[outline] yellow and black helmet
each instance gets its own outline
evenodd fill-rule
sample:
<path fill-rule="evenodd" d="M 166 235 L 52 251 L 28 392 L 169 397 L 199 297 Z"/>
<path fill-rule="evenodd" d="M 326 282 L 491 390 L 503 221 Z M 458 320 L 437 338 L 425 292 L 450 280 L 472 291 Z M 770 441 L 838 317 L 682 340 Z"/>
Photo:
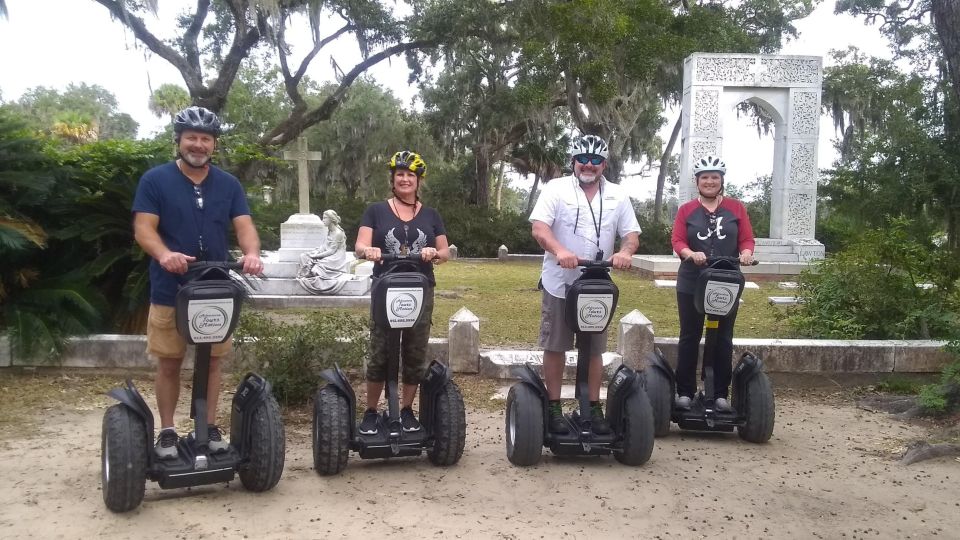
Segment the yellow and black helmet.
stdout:
<path fill-rule="evenodd" d="M 398 168 L 408 170 L 420 177 L 425 176 L 426 164 L 419 154 L 414 152 L 405 150 L 396 152 L 389 161 L 388 165 L 391 172 L 395 172 Z"/>

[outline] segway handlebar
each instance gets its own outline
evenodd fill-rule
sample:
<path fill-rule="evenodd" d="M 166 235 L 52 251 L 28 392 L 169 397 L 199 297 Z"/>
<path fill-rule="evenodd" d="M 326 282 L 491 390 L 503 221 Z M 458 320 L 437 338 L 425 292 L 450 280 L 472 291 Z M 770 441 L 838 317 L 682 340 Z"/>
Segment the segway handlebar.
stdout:
<path fill-rule="evenodd" d="M 239 262 L 217 261 L 196 261 L 194 262 L 189 262 L 187 265 L 188 272 L 209 268 L 222 268 L 226 270 L 231 270 L 239 272 L 243 270 L 243 263 Z"/>
<path fill-rule="evenodd" d="M 422 260 L 421 256 L 419 252 L 415 253 L 400 254 L 390 253 L 381 253 L 380 261 L 384 263 L 392 262 L 397 261 L 412 261 L 421 262 Z"/>
<path fill-rule="evenodd" d="M 578 259 L 577 266 L 588 268 L 612 268 L 612 261 L 608 260 L 600 260 Z"/>
<path fill-rule="evenodd" d="M 723 261 L 732 263 L 743 266 L 740 261 L 739 256 L 707 256 L 707 265 L 710 265 L 714 263 Z M 757 259 L 753 259 L 751 263 L 746 266 L 754 266 L 760 263 Z"/>

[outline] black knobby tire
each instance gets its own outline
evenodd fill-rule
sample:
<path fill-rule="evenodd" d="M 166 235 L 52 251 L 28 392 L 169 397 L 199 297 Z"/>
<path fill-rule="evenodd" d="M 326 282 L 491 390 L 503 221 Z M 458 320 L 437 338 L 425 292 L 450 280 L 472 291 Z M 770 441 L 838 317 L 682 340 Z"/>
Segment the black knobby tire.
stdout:
<path fill-rule="evenodd" d="M 147 452 L 152 451 L 147 441 L 146 427 L 144 421 L 125 405 L 116 404 L 108 408 L 104 416 L 102 428 L 102 468 L 101 475 L 103 499 L 107 508 L 114 512 L 126 512 L 139 506 L 144 498 L 147 462 Z"/>
<path fill-rule="evenodd" d="M 314 469 L 321 475 L 334 475 L 339 473 L 346 467 L 349 450 L 350 426 L 351 420 L 347 399 L 333 385 L 326 385 L 316 393 L 314 401 L 314 412 L 312 436 Z"/>
<path fill-rule="evenodd" d="M 465 407 L 462 395 L 456 384 L 452 381 L 447 381 L 443 389 L 439 392 L 434 401 L 434 444 L 427 452 L 429 460 L 435 465 L 442 466 L 448 466 L 456 464 L 462 456 L 465 445 L 466 428 Z"/>
<path fill-rule="evenodd" d="M 544 419 L 543 404 L 538 394 L 527 384 L 519 383 L 512 386 L 507 397 L 505 420 L 505 439 L 508 460 L 515 465 L 522 466 L 529 466 L 537 464 L 541 460 L 544 435 Z"/>
<path fill-rule="evenodd" d="M 239 470 L 239 475 L 241 482 L 246 489 L 255 492 L 262 492 L 272 489 L 279 481 L 284 467 L 285 453 L 285 434 L 282 417 L 278 403 L 272 395 L 268 394 L 253 412 L 253 417 L 250 423 L 249 446 L 249 461 L 247 465 Z"/>
<path fill-rule="evenodd" d="M 634 392 L 625 399 L 621 423 L 623 436 L 622 451 L 614 453 L 615 458 L 621 463 L 631 466 L 640 466 L 648 461 L 654 448 L 654 422 L 652 406 L 643 387 L 637 386 Z"/>
<path fill-rule="evenodd" d="M 745 409 L 744 414 L 746 421 L 745 425 L 738 428 L 738 435 L 746 441 L 756 443 L 766 443 L 771 437 L 773 432 L 775 420 L 775 408 L 773 392 L 769 379 L 765 373 L 760 372 L 750 379 L 746 386 L 746 394 L 741 401 Z"/>
<path fill-rule="evenodd" d="M 673 394 L 670 382 L 666 374 L 651 365 L 645 369 L 646 385 L 646 391 L 652 410 L 654 429 L 654 436 L 659 437 L 669 435 L 673 403 Z"/>

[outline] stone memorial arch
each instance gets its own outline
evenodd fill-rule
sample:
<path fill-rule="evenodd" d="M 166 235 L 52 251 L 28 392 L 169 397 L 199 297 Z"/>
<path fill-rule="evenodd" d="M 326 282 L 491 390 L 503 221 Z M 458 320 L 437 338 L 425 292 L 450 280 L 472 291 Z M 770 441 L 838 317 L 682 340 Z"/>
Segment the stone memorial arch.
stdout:
<path fill-rule="evenodd" d="M 697 193 L 692 174 L 693 161 L 708 155 L 723 155 L 723 116 L 743 101 L 755 103 L 764 109 L 774 120 L 774 160 L 772 176 L 770 239 L 758 239 L 758 252 L 762 252 L 765 246 L 781 246 L 780 253 L 786 253 L 788 245 L 798 261 L 807 261 L 824 257 L 823 245 L 814 240 L 818 174 L 818 146 L 822 75 L 822 58 L 813 56 L 696 53 L 685 59 L 682 110 L 680 196 L 682 201 L 691 200 Z"/>

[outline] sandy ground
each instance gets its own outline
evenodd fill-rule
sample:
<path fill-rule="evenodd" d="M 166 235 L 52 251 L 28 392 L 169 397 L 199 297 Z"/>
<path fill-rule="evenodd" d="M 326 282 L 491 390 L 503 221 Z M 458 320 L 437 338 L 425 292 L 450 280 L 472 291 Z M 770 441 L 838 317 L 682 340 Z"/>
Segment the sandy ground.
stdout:
<path fill-rule="evenodd" d="M 132 512 L 116 516 L 105 508 L 100 491 L 100 427 L 103 411 L 99 405 L 53 404 L 41 413 L 39 431 L 0 440 L 0 538 L 195 538 L 200 537 L 259 538 L 401 537 L 452 538 L 861 538 L 953 537 L 960 528 L 960 462 L 946 458 L 903 467 L 894 460 L 904 441 L 925 435 L 922 427 L 904 424 L 881 414 L 857 410 L 848 400 L 811 398 L 796 392 L 778 390 L 776 431 L 769 445 L 751 445 L 732 435 L 672 434 L 658 441 L 651 461 L 641 468 L 624 467 L 611 458 L 555 458 L 546 451 L 539 466 L 524 469 L 511 466 L 505 457 L 502 413 L 468 409 L 467 449 L 457 467 L 433 468 L 425 458 L 388 461 L 362 461 L 352 454 L 346 471 L 334 478 L 319 477 L 311 469 L 310 424 L 287 421 L 286 468 L 276 489 L 262 494 L 246 493 L 237 479 L 227 484 L 165 492 L 149 481 L 144 503 Z"/>

